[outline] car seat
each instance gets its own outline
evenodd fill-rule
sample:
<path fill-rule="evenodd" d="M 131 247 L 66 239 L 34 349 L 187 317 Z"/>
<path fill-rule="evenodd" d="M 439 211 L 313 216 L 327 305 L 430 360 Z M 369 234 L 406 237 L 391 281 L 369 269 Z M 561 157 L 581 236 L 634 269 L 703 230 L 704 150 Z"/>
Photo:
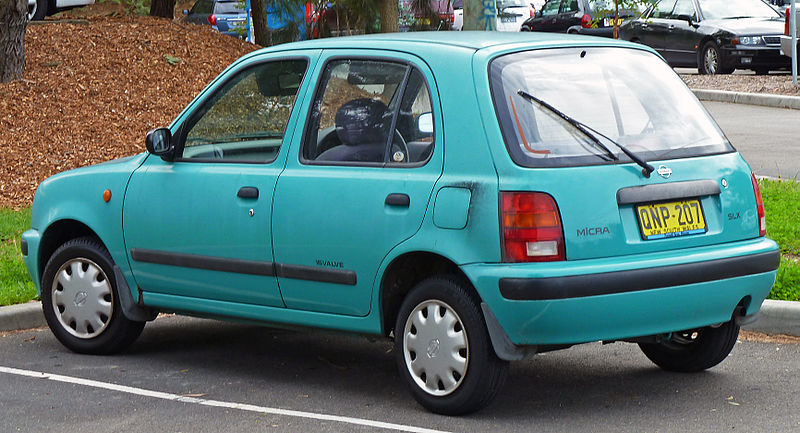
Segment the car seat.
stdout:
<path fill-rule="evenodd" d="M 330 161 L 384 162 L 387 139 L 387 130 L 392 117 L 384 103 L 378 100 L 369 98 L 359 98 L 347 102 L 338 109 L 335 118 L 335 125 L 336 133 L 342 144 L 327 150 L 320 154 L 317 160 Z"/>

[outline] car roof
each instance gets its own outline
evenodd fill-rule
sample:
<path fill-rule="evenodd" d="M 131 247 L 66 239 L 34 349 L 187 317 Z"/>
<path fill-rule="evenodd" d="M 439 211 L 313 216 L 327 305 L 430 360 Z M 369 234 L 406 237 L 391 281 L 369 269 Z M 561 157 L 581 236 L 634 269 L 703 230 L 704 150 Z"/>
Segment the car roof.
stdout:
<path fill-rule="evenodd" d="M 522 32 L 474 31 L 433 31 L 429 32 L 412 32 L 386 33 L 321 39 L 285 44 L 267 48 L 258 51 L 280 51 L 292 49 L 305 49 L 348 48 L 394 49 L 405 47 L 414 52 L 424 51 L 430 54 L 437 52 L 445 54 L 453 48 L 461 48 L 475 51 L 488 48 L 515 48 L 526 49 L 574 46 L 621 46 L 647 49 L 643 46 L 613 39 L 555 33 Z"/>

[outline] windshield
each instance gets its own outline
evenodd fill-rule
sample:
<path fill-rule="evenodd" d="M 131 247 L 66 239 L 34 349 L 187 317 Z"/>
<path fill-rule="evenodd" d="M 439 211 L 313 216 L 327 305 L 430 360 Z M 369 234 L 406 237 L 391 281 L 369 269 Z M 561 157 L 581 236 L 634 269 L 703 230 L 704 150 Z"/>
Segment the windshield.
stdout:
<path fill-rule="evenodd" d="M 759 0 L 702 0 L 698 3 L 705 19 L 720 19 L 743 18 L 772 18 L 776 19 L 781 17 L 779 13 L 767 4 Z"/>
<path fill-rule="evenodd" d="M 490 79 L 496 109 L 505 141 L 513 160 L 522 166 L 543 167 L 605 164 L 632 161 L 619 148 L 610 143 L 606 143 L 612 155 L 560 117 L 518 94 L 521 90 L 545 101 L 560 111 L 626 147 L 647 161 L 706 155 L 734 151 L 717 126 L 680 78 L 658 57 L 648 52 L 622 48 L 564 48 L 521 52 L 498 57 L 490 65 Z"/>

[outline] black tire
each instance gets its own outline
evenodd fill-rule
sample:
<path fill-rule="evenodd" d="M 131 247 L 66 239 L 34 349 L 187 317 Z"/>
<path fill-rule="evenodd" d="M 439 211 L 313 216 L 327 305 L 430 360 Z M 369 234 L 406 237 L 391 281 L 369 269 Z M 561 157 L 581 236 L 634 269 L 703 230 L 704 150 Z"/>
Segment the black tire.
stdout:
<path fill-rule="evenodd" d="M 48 14 L 49 8 L 49 0 L 36 0 L 34 9 L 32 11 L 29 7 L 29 12 L 28 17 L 30 21 L 37 21 L 44 20 Z"/>
<path fill-rule="evenodd" d="M 522 32 L 529 32 L 532 30 L 528 27 L 522 26 L 520 30 Z"/>
<path fill-rule="evenodd" d="M 676 372 L 698 372 L 712 367 L 723 361 L 731 351 L 737 340 L 740 328 L 731 320 L 718 327 L 708 327 L 675 333 L 670 341 L 659 343 L 639 343 L 642 352 L 654 363 L 664 370 Z"/>
<path fill-rule="evenodd" d="M 58 340 L 69 349 L 79 353 L 104 355 L 119 352 L 133 343 L 143 330 L 145 323 L 128 320 L 121 310 L 116 281 L 113 271 L 113 261 L 105 247 L 96 240 L 88 236 L 68 241 L 58 248 L 50 258 L 43 273 L 41 294 L 44 316 L 50 328 Z"/>
<path fill-rule="evenodd" d="M 698 53 L 698 72 L 704 75 L 729 74 L 733 72 L 735 68 L 727 67 L 723 66 L 724 64 L 723 54 L 715 42 L 711 41 L 707 41 Z"/>
<path fill-rule="evenodd" d="M 446 415 L 460 415 L 476 411 L 490 404 L 504 384 L 508 370 L 508 362 L 498 358 L 493 350 L 478 300 L 456 277 L 433 277 L 425 280 L 416 285 L 406 297 L 400 308 L 394 330 L 395 338 L 394 349 L 400 375 L 408 385 L 414 398 L 429 411 Z M 427 372 L 436 368 L 447 371 L 447 377 L 438 374 L 430 379 L 431 387 L 427 387 L 428 377 Z M 413 338 L 423 336 L 420 342 L 426 353 L 418 354 L 413 349 Z M 461 372 L 436 365 L 441 364 L 464 363 Z M 442 321 L 451 324 L 426 323 L 431 314 L 439 314 Z M 412 320 L 412 315 L 417 317 L 425 327 L 418 330 Z M 414 361 L 418 358 L 427 362 L 417 365 L 418 373 L 412 371 Z M 453 357 L 436 356 L 448 348 Z M 444 380 L 455 382 L 450 385 L 444 384 Z M 461 339 L 465 344 L 452 343 Z"/>

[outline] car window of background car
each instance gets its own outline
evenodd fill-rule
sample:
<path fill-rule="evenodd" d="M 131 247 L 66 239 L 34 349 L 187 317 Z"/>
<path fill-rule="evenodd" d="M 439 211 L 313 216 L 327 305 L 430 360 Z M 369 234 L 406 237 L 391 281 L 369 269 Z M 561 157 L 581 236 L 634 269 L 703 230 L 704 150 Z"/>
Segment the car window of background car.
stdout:
<path fill-rule="evenodd" d="M 190 13 L 199 14 L 211 14 L 213 9 L 213 0 L 198 0 L 192 8 Z"/>
<path fill-rule="evenodd" d="M 545 3 L 542 7 L 542 16 L 547 16 L 554 15 L 558 14 L 560 3 L 561 5 L 561 0 L 552 0 Z"/>
<path fill-rule="evenodd" d="M 653 18 L 668 18 L 674 9 L 675 8 L 676 0 L 664 0 L 666 1 L 661 1 L 654 5 L 650 17 Z"/>
<path fill-rule="evenodd" d="M 412 141 L 424 141 L 426 137 L 420 136 L 415 121 L 423 112 L 430 112 L 430 98 L 424 78 L 413 68 L 405 85 L 406 93 L 401 99 L 397 94 L 399 87 L 403 82 L 410 67 L 404 64 L 385 61 L 357 60 L 336 60 L 327 65 L 320 82 L 320 88 L 313 105 L 303 156 L 306 160 L 365 163 L 401 162 L 419 162 L 420 154 L 411 151 Z M 389 150 L 390 133 L 392 142 Z M 391 129 L 394 122 L 395 130 Z"/>
<path fill-rule="evenodd" d="M 579 9 L 578 1 L 576 0 L 568 0 L 564 5 L 564 10 L 563 8 L 562 13 L 573 12 L 577 12 Z"/>
<path fill-rule="evenodd" d="M 720 19 L 745 17 L 756 18 L 773 18 L 777 19 L 781 17 L 780 14 L 767 4 L 759 0 L 705 0 L 699 2 L 701 10 L 705 19 Z"/>
<path fill-rule="evenodd" d="M 677 0 L 677 1 L 671 13 L 670 14 L 669 18 L 673 19 L 677 19 L 681 15 L 686 15 L 690 16 L 694 20 L 698 19 L 695 10 L 693 0 Z"/>
<path fill-rule="evenodd" d="M 518 95 L 518 90 L 523 90 L 547 102 L 568 115 L 622 144 L 646 159 L 657 159 L 668 154 L 672 157 L 696 156 L 731 151 L 732 149 L 703 108 L 673 71 L 658 57 L 646 52 L 613 48 L 576 49 L 527 51 L 504 56 L 493 61 L 490 70 L 495 103 L 504 137 L 512 157 L 519 164 L 529 166 L 554 166 L 608 163 L 609 158 L 584 135 L 543 107 Z M 622 161 L 629 161 L 613 143 L 605 142 L 606 146 Z M 563 98 L 563 94 L 578 94 L 581 98 Z"/>
<path fill-rule="evenodd" d="M 210 159 L 228 161 L 268 162 L 274 160 L 280 148 L 282 140 L 307 64 L 306 60 L 287 60 L 260 64 L 240 72 L 224 84 L 190 119 L 185 128 L 187 132 L 182 157 L 186 159 Z"/>
<path fill-rule="evenodd" d="M 218 1 L 215 6 L 214 11 L 215 14 L 245 14 L 244 7 L 245 9 L 245 4 L 238 1 L 226 1 L 222 2 Z"/>
<path fill-rule="evenodd" d="M 501 0 L 497 2 L 497 9 L 501 9 L 509 7 L 528 7 L 531 5 L 525 0 Z"/>

